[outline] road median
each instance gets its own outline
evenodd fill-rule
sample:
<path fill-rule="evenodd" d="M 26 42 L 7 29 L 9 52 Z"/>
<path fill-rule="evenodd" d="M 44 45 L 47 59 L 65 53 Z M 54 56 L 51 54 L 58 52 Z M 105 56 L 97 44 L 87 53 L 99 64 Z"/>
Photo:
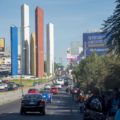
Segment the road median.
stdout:
<path fill-rule="evenodd" d="M 13 91 L 5 92 L 1 92 L 0 95 L 0 105 L 1 105 L 12 102 L 14 101 L 22 98 L 22 95 L 27 93 L 28 89 L 32 88 L 36 88 L 41 89 L 43 88 L 45 84 L 50 83 L 52 83 L 52 81 L 54 78 L 50 79 L 49 81 L 41 83 L 41 84 L 29 87 L 21 87 L 18 89 Z"/>

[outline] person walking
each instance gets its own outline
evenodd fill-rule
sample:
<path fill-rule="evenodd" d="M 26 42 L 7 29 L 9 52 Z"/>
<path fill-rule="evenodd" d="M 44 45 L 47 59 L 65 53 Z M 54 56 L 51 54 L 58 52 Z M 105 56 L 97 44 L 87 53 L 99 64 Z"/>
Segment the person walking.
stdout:
<path fill-rule="evenodd" d="M 114 120 L 115 115 L 117 112 L 119 108 L 120 110 L 120 94 L 118 89 L 116 87 L 113 91 L 113 94 L 112 99 L 111 97 L 108 101 L 107 108 L 108 120 Z M 119 118 L 119 120 L 120 120 L 120 119 Z"/>
<path fill-rule="evenodd" d="M 100 92 L 98 88 L 94 88 L 92 92 L 92 96 L 88 98 L 86 102 L 85 101 L 85 106 L 86 110 L 84 115 L 84 119 L 82 120 L 105 120 L 106 118 L 105 103 L 105 102 L 101 95 L 100 96 Z"/>

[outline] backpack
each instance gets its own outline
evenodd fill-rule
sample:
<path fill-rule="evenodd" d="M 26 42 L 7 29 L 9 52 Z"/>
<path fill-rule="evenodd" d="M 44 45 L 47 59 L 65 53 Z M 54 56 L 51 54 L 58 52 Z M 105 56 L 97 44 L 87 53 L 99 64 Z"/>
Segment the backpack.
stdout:
<path fill-rule="evenodd" d="M 92 110 L 99 111 L 100 113 L 103 109 L 102 103 L 100 99 L 96 97 L 97 98 L 94 98 L 90 101 L 89 106 Z"/>

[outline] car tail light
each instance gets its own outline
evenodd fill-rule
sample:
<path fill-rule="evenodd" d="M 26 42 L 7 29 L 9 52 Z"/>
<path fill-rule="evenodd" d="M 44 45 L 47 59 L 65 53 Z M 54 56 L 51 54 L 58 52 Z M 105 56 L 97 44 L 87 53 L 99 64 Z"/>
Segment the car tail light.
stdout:
<path fill-rule="evenodd" d="M 43 100 L 41 100 L 40 103 L 40 105 L 45 105 L 45 101 Z"/>

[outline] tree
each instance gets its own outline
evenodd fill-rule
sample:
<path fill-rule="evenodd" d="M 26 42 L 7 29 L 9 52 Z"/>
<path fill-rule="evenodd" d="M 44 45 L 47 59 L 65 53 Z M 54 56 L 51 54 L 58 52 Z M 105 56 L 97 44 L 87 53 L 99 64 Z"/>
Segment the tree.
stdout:
<path fill-rule="evenodd" d="M 108 19 L 104 21 L 103 28 L 102 28 L 103 30 L 106 34 L 105 38 L 108 39 L 107 46 L 108 44 L 109 50 L 109 51 L 114 53 L 118 55 L 120 55 L 120 0 L 116 0 L 116 4 L 117 4 L 113 13 L 109 18 L 108 16 Z"/>

